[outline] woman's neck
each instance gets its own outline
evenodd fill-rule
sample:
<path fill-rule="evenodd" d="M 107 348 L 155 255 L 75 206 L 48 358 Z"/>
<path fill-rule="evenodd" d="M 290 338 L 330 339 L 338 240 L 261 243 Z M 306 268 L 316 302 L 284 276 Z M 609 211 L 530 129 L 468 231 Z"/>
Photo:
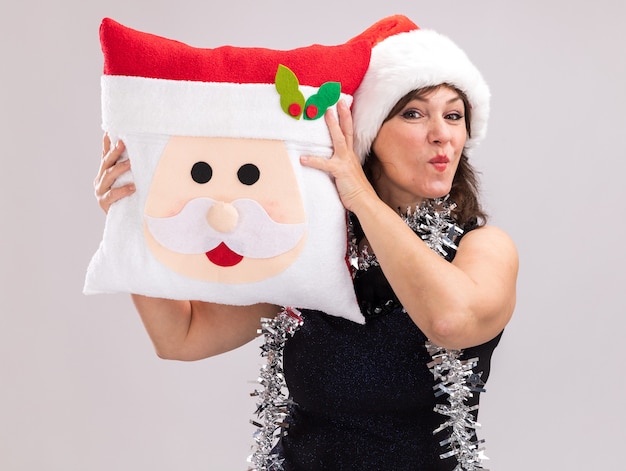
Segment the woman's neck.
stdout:
<path fill-rule="evenodd" d="M 394 190 L 384 185 L 374 185 L 375 189 L 380 199 L 395 211 L 399 209 L 401 212 L 405 212 L 409 208 L 414 208 L 420 205 L 425 198 L 406 192 Z"/>

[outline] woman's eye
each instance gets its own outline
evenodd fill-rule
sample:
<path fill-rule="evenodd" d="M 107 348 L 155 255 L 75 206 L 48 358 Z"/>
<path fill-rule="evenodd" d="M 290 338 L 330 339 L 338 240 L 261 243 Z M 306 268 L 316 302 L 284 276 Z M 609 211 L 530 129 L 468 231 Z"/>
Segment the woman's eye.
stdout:
<path fill-rule="evenodd" d="M 193 180 L 197 183 L 202 184 L 207 183 L 212 177 L 212 167 L 206 162 L 200 161 L 195 163 L 192 167 L 191 172 L 191 176 Z"/>
<path fill-rule="evenodd" d="M 463 119 L 464 116 L 460 113 L 459 113 L 453 112 L 455 113 L 450 113 L 446 115 L 446 119 L 453 120 L 455 121 Z"/>
<path fill-rule="evenodd" d="M 410 110 L 406 110 L 402 113 L 402 117 L 406 119 L 416 119 L 422 117 L 422 115 L 418 110 L 412 109 L 408 109 Z"/>
<path fill-rule="evenodd" d="M 237 173 L 238 178 L 241 183 L 247 185 L 252 185 L 258 181 L 260 177 L 260 170 L 256 165 L 248 163 L 241 166 Z"/>

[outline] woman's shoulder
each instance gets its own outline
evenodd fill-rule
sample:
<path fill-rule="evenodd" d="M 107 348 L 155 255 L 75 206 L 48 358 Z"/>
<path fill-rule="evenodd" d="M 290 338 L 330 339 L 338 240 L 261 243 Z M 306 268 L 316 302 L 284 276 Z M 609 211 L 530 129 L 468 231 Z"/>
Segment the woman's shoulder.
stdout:
<path fill-rule="evenodd" d="M 501 255 L 506 255 L 510 258 L 517 260 L 517 249 L 515 243 L 509 234 L 499 227 L 491 225 L 482 225 L 466 233 L 459 243 L 459 252 L 476 251 L 488 251 L 492 253 L 498 253 Z"/>
<path fill-rule="evenodd" d="M 513 243 L 512 238 L 502 229 L 496 226 L 488 224 L 484 224 L 476 227 L 467 234 L 468 238 L 471 234 L 473 237 L 479 236 L 482 238 L 493 238 L 498 239 L 507 240 Z"/>

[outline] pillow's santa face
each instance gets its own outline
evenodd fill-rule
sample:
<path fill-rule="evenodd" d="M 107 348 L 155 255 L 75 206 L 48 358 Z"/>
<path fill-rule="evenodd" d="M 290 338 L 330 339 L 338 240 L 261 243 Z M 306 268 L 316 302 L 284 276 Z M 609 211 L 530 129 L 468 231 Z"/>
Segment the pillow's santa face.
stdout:
<path fill-rule="evenodd" d="M 147 246 L 155 257 L 166 266 L 184 276 L 205 281 L 227 283 L 249 283 L 269 278 L 283 271 L 295 261 L 304 247 L 307 232 L 306 217 L 297 179 L 284 141 L 276 140 L 175 136 L 167 143 L 155 171 L 146 201 L 144 213 L 144 230 Z"/>

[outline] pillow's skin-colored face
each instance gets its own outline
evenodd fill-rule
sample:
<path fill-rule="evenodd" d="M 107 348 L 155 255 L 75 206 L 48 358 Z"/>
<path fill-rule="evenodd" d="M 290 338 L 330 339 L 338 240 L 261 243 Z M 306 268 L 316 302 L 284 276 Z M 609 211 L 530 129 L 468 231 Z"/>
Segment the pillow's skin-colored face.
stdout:
<path fill-rule="evenodd" d="M 279 140 L 173 136 L 166 145 L 155 172 L 146 201 L 144 213 L 144 234 L 148 248 L 159 261 L 169 268 L 184 276 L 204 281 L 226 283 L 249 283 L 269 278 L 283 271 L 297 259 L 306 241 L 306 216 L 298 182 L 285 143 Z"/>

